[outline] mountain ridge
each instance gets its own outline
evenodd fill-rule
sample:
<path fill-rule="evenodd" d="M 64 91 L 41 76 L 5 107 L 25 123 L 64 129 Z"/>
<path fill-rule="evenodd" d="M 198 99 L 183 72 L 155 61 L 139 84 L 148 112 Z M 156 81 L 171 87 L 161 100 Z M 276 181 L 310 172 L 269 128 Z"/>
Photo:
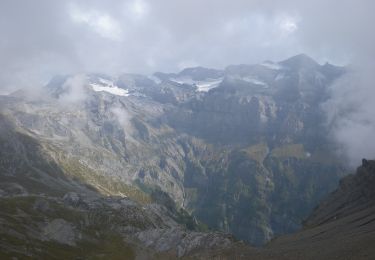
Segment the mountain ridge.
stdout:
<path fill-rule="evenodd" d="M 324 116 L 318 105 L 326 99 L 328 85 L 337 78 L 338 74 L 324 71 L 324 65 L 301 72 L 291 69 L 276 68 L 269 65 L 255 65 L 232 70 L 217 84 L 210 81 L 182 81 L 172 78 L 158 83 L 142 75 L 126 74 L 119 78 L 113 78 L 100 74 L 70 76 L 53 81 L 47 87 L 49 95 L 32 99 L 20 91 L 17 95 L 1 97 L 0 111 L 21 130 L 42 144 L 45 152 L 60 166 L 69 178 L 77 179 L 92 186 L 105 195 L 129 197 L 143 203 L 152 201 L 152 191 L 157 190 L 165 192 L 176 205 L 186 211 L 210 229 L 233 233 L 236 237 L 260 246 L 273 237 L 299 229 L 301 222 L 324 195 L 335 188 L 339 178 L 346 173 L 345 165 L 332 152 L 335 146 L 333 142 L 327 138 L 324 126 Z"/>

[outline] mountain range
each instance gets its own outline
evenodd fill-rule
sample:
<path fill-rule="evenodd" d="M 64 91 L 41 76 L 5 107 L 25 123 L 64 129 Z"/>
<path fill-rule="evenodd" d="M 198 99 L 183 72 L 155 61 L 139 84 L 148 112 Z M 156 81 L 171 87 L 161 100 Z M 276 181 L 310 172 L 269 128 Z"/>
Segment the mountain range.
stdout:
<path fill-rule="evenodd" d="M 55 76 L 42 90 L 20 90 L 0 98 L 0 178 L 1 232 L 0 257 L 70 258 L 74 256 L 121 259 L 125 256 L 138 259 L 187 257 L 206 258 L 240 256 L 267 259 L 285 254 L 285 259 L 298 258 L 317 239 L 316 247 L 323 250 L 309 255 L 312 260 L 321 253 L 324 258 L 336 255 L 345 242 L 330 250 L 324 248 L 336 235 L 349 234 L 353 238 L 345 241 L 358 241 L 353 246 L 366 248 L 363 258 L 374 254 L 363 240 L 367 237 L 373 242 L 371 205 L 373 201 L 369 180 L 373 180 L 373 161 L 364 161 L 357 174 L 343 178 L 350 171 L 345 162 L 335 154 L 337 146 L 330 137 L 322 105 L 330 98 L 329 85 L 347 72 L 345 68 L 328 64 L 320 65 L 308 56 L 301 54 L 280 62 L 268 61 L 253 65 L 233 65 L 221 70 L 199 67 L 185 69 L 178 73 L 156 73 L 151 76 L 126 74 L 116 77 L 100 74 L 71 75 Z M 260 249 L 250 247 L 247 243 L 257 246 L 268 244 Z M 340 184 L 339 189 L 326 198 Z M 355 226 L 363 224 L 363 231 Z M 314 209 L 324 197 L 324 202 Z"/>

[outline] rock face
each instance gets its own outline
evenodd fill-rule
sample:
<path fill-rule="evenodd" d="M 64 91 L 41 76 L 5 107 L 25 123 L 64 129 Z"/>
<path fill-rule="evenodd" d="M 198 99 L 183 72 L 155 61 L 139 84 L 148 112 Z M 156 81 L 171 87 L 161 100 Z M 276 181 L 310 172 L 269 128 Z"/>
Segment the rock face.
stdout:
<path fill-rule="evenodd" d="M 155 229 L 149 230 L 137 233 L 137 238 L 143 243 L 147 246 L 153 248 L 159 252 L 163 252 L 176 250 L 177 257 L 181 257 L 185 255 L 207 250 L 221 250 L 227 248 L 232 245 L 234 241 L 232 237 L 230 236 L 225 237 L 225 235 L 217 233 L 210 233 L 188 232 L 180 228 L 173 228 L 171 229 L 163 229 L 165 230 Z"/>
<path fill-rule="evenodd" d="M 372 209 L 375 209 L 375 161 L 363 159 L 362 164 L 357 170 L 356 174 L 347 176 L 340 181 L 339 188 L 334 192 L 316 208 L 311 216 L 306 221 L 306 225 L 311 226 L 319 225 L 343 218 L 355 214 Z M 370 218 L 369 223 L 375 221 L 375 216 L 366 216 Z"/>
<path fill-rule="evenodd" d="M 121 256 L 130 259 L 137 257 L 156 258 L 159 254 L 161 259 L 187 256 L 200 251 L 224 249 L 234 243 L 234 238 L 229 235 L 218 233 L 205 233 L 189 230 L 175 220 L 175 216 L 166 209 L 161 211 L 154 207 L 144 206 L 130 200 L 122 198 L 105 198 L 98 195 L 77 194 L 80 199 L 80 204 L 66 205 L 66 195 L 64 198 L 32 195 L 28 196 L 12 196 L 0 198 L 1 211 L 0 216 L 2 223 L 0 230 L 1 237 L 0 248 L 0 258 L 17 257 L 47 258 L 52 257 L 58 259 L 75 258 L 79 257 L 90 258 L 105 257 L 109 259 L 117 259 Z M 48 210 L 41 210 L 34 205 L 40 205 L 41 201 L 49 205 Z M 6 220 L 11 216 L 11 220 Z"/>
<path fill-rule="evenodd" d="M 142 204 L 157 203 L 163 205 L 187 226 L 194 226 L 196 221 L 202 227 L 232 233 L 237 238 L 261 245 L 274 236 L 294 231 L 322 197 L 333 189 L 345 171 L 342 163 L 331 152 L 335 146 L 327 138 L 326 130 L 322 123 L 324 119 L 319 107 L 327 96 L 327 86 L 344 72 L 343 68 L 327 65 L 322 66 L 303 55 L 279 63 L 267 62 L 261 64 L 230 66 L 224 70 L 197 68 L 189 69 L 177 74 L 156 73 L 152 78 L 140 75 L 125 74 L 117 78 L 96 74 L 88 75 L 84 84 L 77 89 L 73 76 L 55 78 L 46 87 L 47 96 L 34 99 L 21 92 L 0 97 L 0 196 L 33 194 L 63 197 L 65 207 L 79 207 L 86 210 L 89 205 L 83 204 L 78 194 L 83 193 L 125 197 Z"/>
<path fill-rule="evenodd" d="M 371 160 L 363 160 L 363 164 L 358 168 L 356 173 L 348 176 L 342 179 L 339 186 L 336 191 L 327 196 L 313 212 L 306 221 L 303 229 L 297 233 L 279 237 L 275 239 L 262 248 L 254 249 L 242 244 L 234 244 L 219 252 L 202 253 L 196 258 L 201 259 L 233 259 L 234 255 L 237 259 L 253 259 L 257 260 L 286 259 L 290 260 L 299 259 L 374 259 L 375 255 L 375 198 L 374 193 L 375 177 L 375 161 Z"/>
<path fill-rule="evenodd" d="M 375 194 L 373 188 L 375 184 L 375 161 L 371 160 L 363 160 L 362 166 L 358 167 L 356 173 L 345 177 L 341 180 L 339 186 L 336 191 L 327 196 L 306 220 L 304 229 L 296 234 L 277 239 L 267 246 L 274 252 L 274 259 L 276 259 L 276 250 L 283 250 L 279 253 L 284 254 L 296 259 L 371 259 L 375 257 L 375 250 L 373 246 L 375 242 Z"/>
<path fill-rule="evenodd" d="M 75 234 L 73 226 L 69 223 L 67 222 L 63 219 L 55 219 L 51 221 L 53 222 L 48 223 L 46 227 L 43 230 L 43 236 L 45 240 L 52 240 L 57 242 L 61 244 L 67 244 L 65 245 L 75 246 L 76 244 L 76 234 Z"/>

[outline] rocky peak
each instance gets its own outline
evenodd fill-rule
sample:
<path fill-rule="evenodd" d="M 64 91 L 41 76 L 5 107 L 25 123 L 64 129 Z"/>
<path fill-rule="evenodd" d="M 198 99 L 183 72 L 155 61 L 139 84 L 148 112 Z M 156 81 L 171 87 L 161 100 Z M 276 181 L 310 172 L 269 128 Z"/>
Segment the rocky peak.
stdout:
<path fill-rule="evenodd" d="M 181 71 L 178 75 L 179 76 L 188 76 L 192 78 L 194 80 L 202 80 L 206 79 L 211 78 L 213 79 L 222 77 L 224 74 L 225 73 L 221 70 L 207 68 L 201 67 L 195 67 L 191 68 L 187 68 Z"/>
<path fill-rule="evenodd" d="M 319 64 L 313 59 L 307 55 L 305 54 L 299 54 L 297 55 L 280 62 L 280 64 L 293 69 L 310 68 L 314 68 L 319 66 Z"/>

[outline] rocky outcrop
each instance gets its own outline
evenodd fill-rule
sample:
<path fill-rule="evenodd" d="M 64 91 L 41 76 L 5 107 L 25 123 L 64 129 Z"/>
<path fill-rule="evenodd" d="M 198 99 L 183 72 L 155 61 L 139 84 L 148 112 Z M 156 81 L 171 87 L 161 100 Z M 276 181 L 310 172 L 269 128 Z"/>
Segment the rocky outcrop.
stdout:
<path fill-rule="evenodd" d="M 230 235 L 226 235 L 218 233 L 209 233 L 189 232 L 179 227 L 175 228 L 169 229 L 153 229 L 137 233 L 137 238 L 148 247 L 152 248 L 159 252 L 174 252 L 179 257 L 186 255 L 193 254 L 197 252 L 208 250 L 221 250 L 227 248 L 234 243 L 234 239 Z"/>
<path fill-rule="evenodd" d="M 218 233 L 206 233 L 188 230 L 171 217 L 168 210 L 150 206 L 145 207 L 131 200 L 122 198 L 94 196 L 85 194 L 77 194 L 67 193 L 63 198 L 59 197 L 39 196 L 34 195 L 13 197 L 6 197 L 0 198 L 0 205 L 2 209 L 0 216 L 1 225 L 0 230 L 1 239 L 0 246 L 0 256 L 43 258 L 53 255 L 55 259 L 65 259 L 67 255 L 71 257 L 107 257 L 112 260 L 113 250 L 123 252 L 125 248 L 131 253 L 128 259 L 132 259 L 138 256 L 150 258 L 160 254 L 166 257 L 172 258 L 187 256 L 197 252 L 209 250 L 225 248 L 234 243 L 234 239 L 229 235 Z M 67 200 L 79 197 L 80 203 L 71 203 Z"/>
<path fill-rule="evenodd" d="M 311 226 L 319 225 L 343 218 L 368 209 L 375 207 L 375 161 L 363 159 L 362 164 L 357 170 L 356 173 L 343 178 L 340 182 L 339 188 L 335 191 L 315 209 L 311 216 L 306 221 L 306 225 Z"/>
<path fill-rule="evenodd" d="M 74 231 L 74 227 L 63 219 L 55 219 L 48 223 L 47 225 L 43 230 L 43 234 L 44 240 L 52 240 L 57 242 L 61 244 L 67 244 L 65 245 L 75 246 L 76 244 L 76 236 L 77 236 Z"/>

